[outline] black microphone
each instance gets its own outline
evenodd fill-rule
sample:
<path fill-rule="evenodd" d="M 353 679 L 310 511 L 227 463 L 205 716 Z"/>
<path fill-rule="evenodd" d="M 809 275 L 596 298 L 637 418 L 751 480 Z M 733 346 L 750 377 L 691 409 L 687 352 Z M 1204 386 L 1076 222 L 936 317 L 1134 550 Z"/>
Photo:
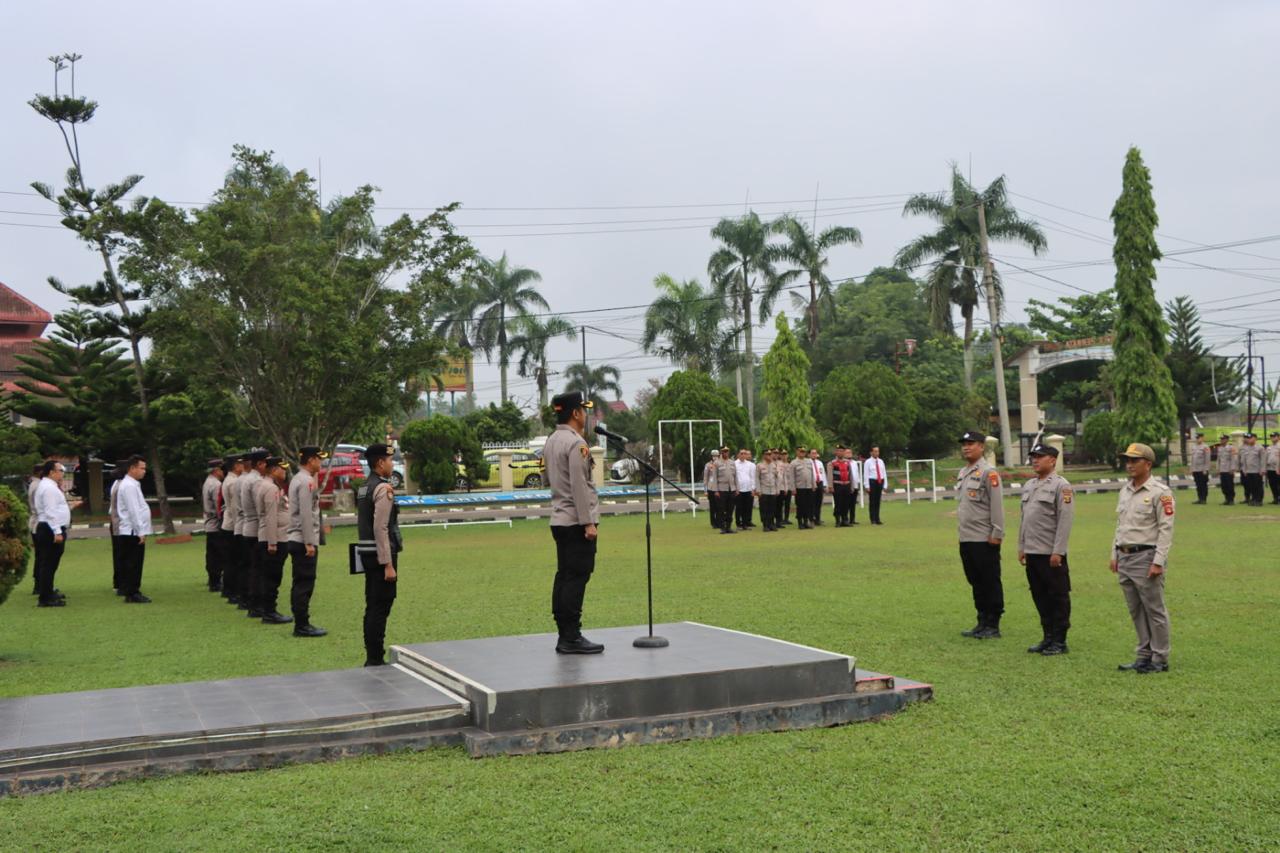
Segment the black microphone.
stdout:
<path fill-rule="evenodd" d="M 602 424 L 597 424 L 594 428 L 594 432 L 598 435 L 602 435 L 609 439 L 620 442 L 624 444 L 629 443 L 629 439 L 621 434 L 615 433 L 607 429 Z"/>

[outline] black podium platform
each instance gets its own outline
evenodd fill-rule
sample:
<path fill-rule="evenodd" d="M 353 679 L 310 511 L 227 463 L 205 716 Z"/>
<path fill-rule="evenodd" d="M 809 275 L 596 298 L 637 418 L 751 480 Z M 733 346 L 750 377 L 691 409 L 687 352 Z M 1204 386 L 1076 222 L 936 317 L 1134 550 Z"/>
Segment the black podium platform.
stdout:
<path fill-rule="evenodd" d="M 647 629 L 639 626 L 589 631 L 590 638 L 607 646 L 601 656 L 556 655 L 553 633 L 393 646 L 392 666 L 47 695 L 0 700 L 0 794 L 104 784 L 118 779 L 207 770 L 246 770 L 392 750 L 461 744 L 471 756 L 561 751 L 835 725 L 884 716 L 933 695 L 929 685 L 858 669 L 852 657 L 744 632 L 683 621 L 654 627 L 672 642 L 667 649 L 634 648 L 631 641 Z"/>

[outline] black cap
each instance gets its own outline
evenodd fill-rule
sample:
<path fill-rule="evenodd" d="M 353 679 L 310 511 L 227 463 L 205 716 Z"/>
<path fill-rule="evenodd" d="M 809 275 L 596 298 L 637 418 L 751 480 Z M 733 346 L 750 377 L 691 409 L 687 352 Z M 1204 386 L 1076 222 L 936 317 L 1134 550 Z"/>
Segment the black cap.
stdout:
<path fill-rule="evenodd" d="M 973 442 L 977 442 L 981 443 L 985 442 L 987 437 L 984 433 L 977 431 L 966 431 L 959 439 L 960 443 Z"/>
<path fill-rule="evenodd" d="M 299 449 L 299 459 L 302 464 L 307 463 L 310 459 L 315 458 L 326 459 L 329 454 L 317 446 L 304 446 Z"/>
<path fill-rule="evenodd" d="M 1031 457 L 1048 455 L 1058 459 L 1060 450 L 1053 446 L 1042 444 L 1035 444 L 1028 453 Z"/>
<path fill-rule="evenodd" d="M 267 460 L 270 455 L 269 451 L 262 449 L 258 449 L 249 452 L 246 457 L 249 461 L 255 464 Z"/>
<path fill-rule="evenodd" d="M 834 449 L 837 450 L 844 450 L 848 449 L 845 445 L 841 444 L 837 444 Z"/>
<path fill-rule="evenodd" d="M 1244 434 L 1245 439 L 1246 438 L 1256 438 L 1255 434 L 1251 432 L 1248 432 Z"/>
<path fill-rule="evenodd" d="M 391 457 L 394 451 L 387 445 L 383 443 L 375 443 L 367 447 L 364 453 L 365 460 L 371 464 L 379 459 Z"/>
<path fill-rule="evenodd" d="M 211 470 L 223 468 L 225 467 L 225 461 L 221 458 L 212 458 L 207 461 L 207 467 Z"/>
<path fill-rule="evenodd" d="M 1274 431 L 1270 433 L 1270 437 L 1280 437 L 1280 432 Z"/>
<path fill-rule="evenodd" d="M 273 455 L 267 455 L 264 460 L 268 469 L 281 466 L 283 461 L 282 457 Z"/>
<path fill-rule="evenodd" d="M 574 391 L 563 393 L 552 398 L 551 404 L 554 412 L 571 412 L 578 408 L 585 408 L 589 409 L 593 408 L 593 403 L 589 400 L 584 400 L 581 392 Z"/>

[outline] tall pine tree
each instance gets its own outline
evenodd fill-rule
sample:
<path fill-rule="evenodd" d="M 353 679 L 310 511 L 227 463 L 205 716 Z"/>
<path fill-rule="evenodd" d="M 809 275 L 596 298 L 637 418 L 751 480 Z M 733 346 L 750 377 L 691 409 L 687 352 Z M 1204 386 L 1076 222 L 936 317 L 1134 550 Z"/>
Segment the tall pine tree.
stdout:
<path fill-rule="evenodd" d="M 1190 298 L 1182 295 L 1164 306 L 1171 331 L 1168 363 L 1174 383 L 1174 394 L 1178 420 L 1182 455 L 1186 457 L 1186 435 L 1192 414 L 1225 410 L 1240 397 L 1242 381 L 1240 365 L 1225 357 L 1213 355 L 1204 343 L 1200 333 L 1200 320 L 1197 308 Z"/>
<path fill-rule="evenodd" d="M 789 326 L 784 315 L 776 317 L 777 337 L 763 360 L 763 394 L 768 404 L 768 411 L 760 425 L 759 438 L 762 447 L 793 448 L 801 444 L 810 447 L 820 446 L 821 440 L 812 411 L 808 374 L 810 361 Z"/>
<path fill-rule="evenodd" d="M 1162 445 L 1173 433 L 1177 414 L 1172 379 L 1166 359 L 1168 353 L 1167 326 L 1154 293 L 1155 264 L 1162 256 L 1154 238 L 1158 222 L 1149 173 L 1136 146 L 1129 149 L 1123 172 L 1122 191 L 1112 211 L 1114 237 L 1113 257 L 1116 268 L 1115 288 L 1118 307 L 1114 341 L 1115 360 L 1108 373 L 1116 396 L 1116 434 L 1120 444 L 1139 441 L 1153 446 Z"/>

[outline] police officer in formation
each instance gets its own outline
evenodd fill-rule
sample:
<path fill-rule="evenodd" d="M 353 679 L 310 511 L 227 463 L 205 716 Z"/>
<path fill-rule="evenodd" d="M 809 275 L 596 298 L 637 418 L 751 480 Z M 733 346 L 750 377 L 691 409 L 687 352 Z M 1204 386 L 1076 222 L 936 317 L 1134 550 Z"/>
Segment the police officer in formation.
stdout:
<path fill-rule="evenodd" d="M 1134 662 L 1118 666 L 1120 670 L 1148 674 L 1168 671 L 1170 650 L 1169 619 L 1164 600 L 1165 571 L 1173 537 L 1175 502 L 1171 488 L 1150 475 L 1156 455 L 1150 446 L 1133 442 L 1121 453 L 1129 478 L 1120 491 L 1117 508 L 1117 523 L 1110 568 L 1118 577 L 1137 637 L 1136 655 Z"/>
<path fill-rule="evenodd" d="M 983 455 L 986 437 L 982 432 L 968 431 L 961 436 L 961 453 L 967 465 L 960 470 L 956 483 L 959 548 L 965 576 L 971 587 L 977 622 L 974 627 L 962 632 L 963 636 L 979 639 L 1000 638 L 999 628 L 1004 605 L 1001 577 L 1000 551 L 1004 533 L 1003 489 L 1000 474 L 987 463 Z"/>
<path fill-rule="evenodd" d="M 293 635 L 300 637 L 318 637 L 327 635 L 327 631 L 310 623 L 310 603 L 315 586 L 321 527 L 319 485 L 316 478 L 328 454 L 316 446 L 305 446 L 299 450 L 299 469 L 289 482 L 288 499 L 290 515 L 287 533 L 288 548 L 292 563 L 291 608 L 294 620 Z"/>
<path fill-rule="evenodd" d="M 203 516 L 203 527 L 205 535 L 205 567 L 209 592 L 219 592 L 222 588 L 222 575 L 224 559 L 221 525 L 223 520 L 221 485 L 224 474 L 224 459 L 209 459 L 207 463 L 208 472 L 201 488 Z"/>
<path fill-rule="evenodd" d="M 1018 559 L 1025 567 L 1032 598 L 1040 618 L 1043 634 L 1041 641 L 1028 648 L 1028 652 L 1050 656 L 1068 653 L 1067 632 L 1070 626 L 1070 581 L 1068 561 L 1068 544 L 1074 515 L 1073 492 L 1068 482 L 1055 471 L 1059 453 L 1056 447 L 1038 444 L 1029 451 L 1031 465 L 1036 476 L 1024 485 L 1021 494 L 1021 520 L 1018 539 Z"/>
<path fill-rule="evenodd" d="M 1194 480 L 1197 495 L 1196 504 L 1207 504 L 1210 465 L 1211 461 L 1211 449 L 1204 441 L 1204 434 L 1196 431 L 1195 442 L 1189 452 L 1189 467 Z"/>
<path fill-rule="evenodd" d="M 821 526 L 821 513 L 827 491 L 829 487 L 829 479 L 826 473 L 826 468 L 820 459 L 820 451 L 816 448 L 811 448 L 809 452 L 809 461 L 813 469 L 814 487 L 811 497 L 811 503 L 810 523 L 816 526 Z"/>
<path fill-rule="evenodd" d="M 1266 465 L 1266 453 L 1264 448 L 1258 444 L 1255 433 L 1249 432 L 1244 435 L 1244 444 L 1239 453 L 1239 461 L 1243 490 L 1245 498 L 1244 505 L 1249 506 L 1262 507 L 1264 499 L 1263 475 Z"/>
<path fill-rule="evenodd" d="M 1224 498 L 1223 505 L 1233 505 L 1235 501 L 1235 475 L 1239 468 L 1239 455 L 1238 450 L 1230 441 L 1228 436 L 1223 434 L 1220 439 L 1220 443 L 1217 449 L 1217 463 L 1220 487 Z"/>
<path fill-rule="evenodd" d="M 757 464 L 751 459 L 752 453 L 748 448 L 741 448 L 734 463 L 736 496 L 734 504 L 734 512 L 736 525 L 739 530 L 751 528 L 755 526 L 752 520 L 754 511 L 754 501 L 758 493 L 756 474 Z"/>
<path fill-rule="evenodd" d="M 257 519 L 257 558 L 259 573 L 256 606 L 263 624 L 287 624 L 293 622 L 292 618 L 280 613 L 277 608 L 279 588 L 282 580 L 283 566 L 288 554 L 288 531 L 290 516 L 287 493 L 284 487 L 287 472 L 280 456 L 268 456 L 264 463 L 263 476 L 257 485 L 254 497 Z"/>
<path fill-rule="evenodd" d="M 812 513 L 813 507 L 813 494 L 816 484 L 813 465 L 808 455 L 808 447 L 797 446 L 795 459 L 791 461 L 790 465 L 795 486 L 795 506 L 798 529 L 806 530 L 814 526 Z"/>
<path fill-rule="evenodd" d="M 558 654 L 600 654 L 605 646 L 590 641 L 581 634 L 582 611 L 586 588 L 595 567 L 599 513 L 598 498 L 591 474 L 594 461 L 584 437 L 587 410 L 594 405 L 579 392 L 567 392 L 552 399 L 557 426 L 544 445 L 544 456 L 551 493 L 550 528 L 556 548 L 556 569 L 551 597 L 552 611 L 558 634 L 555 650 Z M 717 478 L 721 465 L 732 471 L 733 463 L 725 458 L 725 448 L 717 463 Z M 732 516 L 730 506 L 722 507 L 722 523 L 727 525 Z M 725 491 L 717 479 L 716 489 Z"/>
<path fill-rule="evenodd" d="M 774 452 L 775 464 L 779 473 L 778 479 L 779 485 L 779 519 L 778 526 L 791 526 L 791 513 L 795 491 L 795 484 L 794 471 L 791 467 L 788 450 L 784 448 L 777 448 Z"/>
<path fill-rule="evenodd" d="M 260 608 L 261 592 L 261 560 L 258 546 L 259 520 L 258 488 L 264 479 L 269 452 L 259 448 L 248 455 L 250 470 L 237 481 L 237 501 L 240 517 L 242 564 L 241 602 L 249 618 L 260 619 L 267 614 Z"/>
<path fill-rule="evenodd" d="M 715 461 L 715 467 L 711 482 L 712 510 L 716 517 L 717 525 L 723 535 L 737 532 L 732 529 L 735 501 L 738 488 L 735 461 L 729 458 L 729 447 L 721 447 L 719 456 Z"/>
<path fill-rule="evenodd" d="M 1266 451 L 1266 474 L 1272 497 L 1271 503 L 1280 505 L 1280 432 L 1271 432 L 1270 437 L 1270 443 Z"/>
<path fill-rule="evenodd" d="M 856 493 L 854 485 L 860 475 L 858 464 L 852 457 L 851 451 L 843 445 L 836 445 L 834 458 L 827 464 L 826 473 L 833 499 L 833 510 L 836 527 L 846 527 L 857 523 L 852 516 L 856 511 L 854 502 Z"/>
<path fill-rule="evenodd" d="M 370 475 L 357 493 L 357 521 L 360 540 L 374 543 L 376 551 L 376 564 L 364 564 L 365 586 L 365 608 L 363 628 L 367 667 L 385 665 L 385 642 L 386 624 L 397 594 L 398 556 L 404 546 L 398 522 L 398 511 L 391 482 L 393 450 L 385 444 L 378 443 L 366 447 L 365 456 L 370 468 Z"/>
<path fill-rule="evenodd" d="M 245 459 L 243 454 L 233 454 L 224 458 L 224 474 L 221 484 L 221 495 L 222 517 L 220 528 L 222 541 L 222 596 L 229 603 L 235 606 L 240 604 L 241 563 L 238 538 L 236 530 L 238 523 L 237 482 L 245 472 Z"/>
<path fill-rule="evenodd" d="M 761 462 L 757 464 L 755 474 L 759 497 L 759 508 L 763 532 L 774 532 L 779 529 L 778 506 L 779 481 L 780 471 L 774 460 L 774 450 L 764 450 Z"/>
<path fill-rule="evenodd" d="M 719 529 L 720 524 L 716 504 L 713 487 L 716 463 L 718 462 L 720 455 L 719 449 L 711 449 L 710 458 L 704 467 L 703 476 L 704 490 L 708 497 L 709 510 L 708 514 L 712 529 Z"/>

